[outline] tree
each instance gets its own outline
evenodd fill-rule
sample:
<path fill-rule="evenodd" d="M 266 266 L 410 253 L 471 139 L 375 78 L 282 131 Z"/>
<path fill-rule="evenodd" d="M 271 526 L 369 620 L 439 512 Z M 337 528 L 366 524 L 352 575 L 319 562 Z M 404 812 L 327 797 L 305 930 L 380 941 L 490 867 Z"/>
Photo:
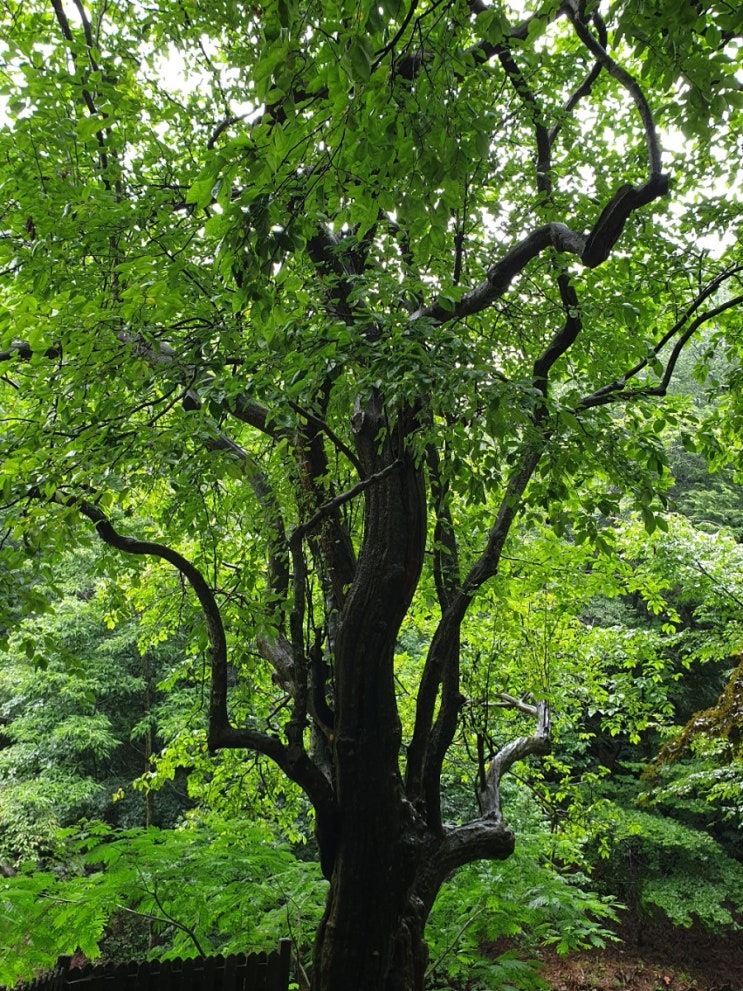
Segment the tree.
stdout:
<path fill-rule="evenodd" d="M 524 4 L 522 13 L 506 3 L 278 0 L 264 5 L 168 0 L 154 9 L 125 4 L 5 3 L 3 87 L 9 118 L 2 130 L 1 308 L 3 513 L 15 537 L 51 556 L 87 523 L 115 551 L 166 563 L 196 593 L 210 666 L 209 747 L 262 754 L 305 791 L 313 808 L 329 898 L 316 941 L 313 981 L 316 991 L 420 989 L 426 962 L 424 926 L 439 888 L 455 869 L 473 860 L 507 858 L 515 841 L 500 808 L 500 779 L 517 759 L 549 749 L 549 702 L 499 696 L 537 726 L 480 760 L 480 815 L 452 826 L 442 821 L 441 771 L 463 713 L 462 673 L 472 662 L 466 639 L 480 593 L 497 574 L 515 522 L 542 506 L 554 526 L 600 542 L 599 519 L 629 493 L 653 530 L 664 468 L 662 424 L 694 416 L 681 400 L 666 395 L 681 353 L 701 330 L 715 331 L 737 369 L 734 314 L 741 303 L 740 204 L 731 191 L 742 92 L 736 72 L 740 24 L 734 4 L 670 1 Z M 416 615 L 431 632 L 416 673 L 414 726 L 403 740 L 394 655 L 402 626 Z M 148 579 L 173 590 L 172 577 L 153 567 Z"/>
<path fill-rule="evenodd" d="M 112 613 L 114 595 L 107 593 L 104 581 L 94 578 L 93 551 L 88 548 L 62 554 L 55 562 L 54 583 L 44 581 L 29 565 L 22 574 L 35 593 L 31 601 L 44 608 L 35 614 L 27 599 L 24 618 L 16 618 L 4 638 L 0 674 L 0 793 L 0 861 L 11 864 L 53 847 L 55 828 L 77 822 L 81 818 L 105 818 L 122 826 L 175 820 L 184 803 L 167 796 L 156 813 L 153 792 L 124 796 L 122 789 L 151 768 L 151 756 L 159 727 L 169 713 L 158 713 L 159 696 L 153 687 L 180 658 L 179 644 L 147 643 L 147 633 L 131 615 L 114 624 Z M 188 708 L 180 707 L 181 723 L 188 718 Z"/>

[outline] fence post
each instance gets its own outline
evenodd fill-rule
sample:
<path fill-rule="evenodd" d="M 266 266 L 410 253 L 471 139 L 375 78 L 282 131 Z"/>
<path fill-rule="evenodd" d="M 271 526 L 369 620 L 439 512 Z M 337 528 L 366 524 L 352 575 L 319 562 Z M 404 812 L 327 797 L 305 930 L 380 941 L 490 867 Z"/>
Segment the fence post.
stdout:
<path fill-rule="evenodd" d="M 288 991 L 291 957 L 291 939 L 281 939 L 277 951 L 272 952 L 268 957 L 268 965 L 266 975 L 266 991 Z"/>

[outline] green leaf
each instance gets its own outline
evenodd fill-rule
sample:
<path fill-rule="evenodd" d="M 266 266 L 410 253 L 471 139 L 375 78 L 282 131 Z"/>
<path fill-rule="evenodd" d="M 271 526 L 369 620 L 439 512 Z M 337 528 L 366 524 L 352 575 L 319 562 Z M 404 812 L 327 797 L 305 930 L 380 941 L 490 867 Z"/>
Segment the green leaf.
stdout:
<path fill-rule="evenodd" d="M 355 35 L 350 40 L 347 52 L 348 61 L 352 76 L 357 82 L 366 83 L 370 80 L 373 57 L 373 53 L 366 39 L 360 36 Z"/>

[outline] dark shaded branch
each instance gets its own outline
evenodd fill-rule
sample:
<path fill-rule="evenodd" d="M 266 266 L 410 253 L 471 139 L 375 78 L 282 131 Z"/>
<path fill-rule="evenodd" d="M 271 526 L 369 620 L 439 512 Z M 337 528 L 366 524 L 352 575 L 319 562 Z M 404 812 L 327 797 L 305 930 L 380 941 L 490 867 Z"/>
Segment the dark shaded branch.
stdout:
<path fill-rule="evenodd" d="M 552 187 L 551 178 L 551 146 L 549 134 L 543 118 L 542 112 L 535 95 L 528 85 L 509 48 L 501 46 L 498 52 L 498 58 L 508 78 L 527 109 L 534 128 L 537 152 L 536 165 L 537 190 L 542 194 L 549 196 Z"/>
<path fill-rule="evenodd" d="M 293 715 L 287 727 L 287 734 L 290 744 L 299 752 L 304 750 L 303 737 L 308 709 L 308 665 L 304 645 L 304 626 L 306 607 L 306 590 L 307 574 L 301 535 L 295 531 L 289 541 L 293 574 L 293 598 L 290 616 L 290 634 L 293 662 L 294 698 Z"/>
<path fill-rule="evenodd" d="M 93 50 L 95 46 L 90 21 L 88 17 L 87 12 L 81 0 L 73 0 L 74 5 L 78 13 L 83 30 L 85 39 L 88 58 L 92 69 L 97 72 L 99 67 L 93 55 Z"/>
<path fill-rule="evenodd" d="M 460 579 L 456 533 L 451 514 L 448 483 L 442 478 L 440 459 L 438 449 L 433 445 L 428 445 L 427 456 L 430 488 L 435 516 L 433 543 L 434 578 L 439 604 L 443 612 L 448 608 L 456 591 L 459 587 Z"/>
<path fill-rule="evenodd" d="M 389 42 L 377 55 L 371 69 L 372 73 L 377 70 L 382 62 L 389 53 L 394 51 L 413 17 L 418 7 L 418 0 L 411 0 L 410 6 L 400 26 Z"/>
<path fill-rule="evenodd" d="M 61 347 L 56 346 L 52 346 L 46 349 L 42 352 L 34 352 L 27 342 L 19 341 L 14 341 L 7 350 L 0 352 L 0 362 L 10 361 L 15 358 L 25 361 L 29 361 L 33 357 L 34 353 L 40 353 L 50 359 L 55 359 L 61 357 L 62 353 Z"/>
<path fill-rule="evenodd" d="M 291 407 L 304 418 L 322 431 L 329 439 L 335 448 L 346 457 L 360 475 L 362 474 L 362 469 L 359 461 L 355 454 L 330 427 L 322 418 L 295 403 L 290 403 Z"/>
<path fill-rule="evenodd" d="M 468 50 L 467 54 L 471 55 L 475 60 L 476 64 L 481 64 L 499 55 L 504 49 L 504 43 L 496 44 L 484 39 Z M 528 39 L 530 23 L 538 17 L 544 21 L 544 11 L 531 16 L 509 29 L 506 42 L 515 40 L 522 41 Z M 469 0 L 468 5 L 471 13 L 475 18 L 490 9 L 484 0 Z M 546 17 L 550 23 L 558 18 L 561 14 L 560 9 L 556 9 Z"/>
<path fill-rule="evenodd" d="M 569 116 L 581 100 L 589 95 L 602 70 L 602 62 L 596 62 L 593 66 L 584 80 L 570 96 L 563 106 L 562 111 L 563 118 Z M 608 39 L 605 25 L 598 12 L 594 12 L 592 19 L 598 33 L 599 43 L 606 49 Z M 549 131 L 549 142 L 552 147 L 562 127 L 562 121 L 558 121 Z"/>
<path fill-rule="evenodd" d="M 438 324 L 467 317 L 482 311 L 505 294 L 515 277 L 522 272 L 528 263 L 548 248 L 581 256 L 585 249 L 586 237 L 572 230 L 562 223 L 552 222 L 538 227 L 509 250 L 504 257 L 490 268 L 485 281 L 466 294 L 453 308 L 448 308 L 437 301 L 426 307 L 421 307 L 411 315 L 411 319 L 423 318 Z"/>
<path fill-rule="evenodd" d="M 566 315 L 566 320 L 562 330 L 556 333 L 543 353 L 535 362 L 533 368 L 534 385 L 546 396 L 548 385 L 548 376 L 555 362 L 567 351 L 577 338 L 582 328 L 579 311 L 579 302 L 574 288 L 566 272 L 559 275 L 557 280 L 561 298 Z"/>
<path fill-rule="evenodd" d="M 340 506 L 347 500 L 342 497 L 339 504 L 335 504 L 336 495 L 327 499 L 333 488 L 328 482 L 330 472 L 321 429 L 311 423 L 295 438 L 295 449 L 303 491 L 299 506 L 303 513 L 312 515 L 322 510 L 319 520 L 323 525 L 318 539 L 313 542 L 313 554 L 320 563 L 326 580 L 332 589 L 337 609 L 342 605 L 356 570 L 356 555 L 347 527 L 339 512 Z"/>
<path fill-rule="evenodd" d="M 292 541 L 296 535 L 302 537 L 311 533 L 326 519 L 339 508 L 373 485 L 379 482 L 403 463 L 400 459 L 396 459 L 382 470 L 366 477 L 350 489 L 334 497 L 320 507 L 309 520 L 297 527 L 292 534 Z"/>
<path fill-rule="evenodd" d="M 452 598 L 438 625 L 431 643 L 418 690 L 414 731 L 408 751 L 406 786 L 408 798 L 412 801 L 421 800 L 425 801 L 430 823 L 440 823 L 440 778 L 443 761 L 456 729 L 457 717 L 464 700 L 459 690 L 459 640 L 461 624 L 471 603 L 480 587 L 497 572 L 504 545 L 513 522 L 521 507 L 523 496 L 549 438 L 549 431 L 540 429 L 523 453 L 509 480 L 485 549 L 468 574 L 462 586 Z M 442 690 L 439 711 L 435 725 L 433 719 L 440 686 Z"/>
<path fill-rule="evenodd" d="M 168 562 L 183 576 L 195 593 L 205 617 L 210 646 L 212 690 L 210 704 L 210 725 L 220 726 L 228 723 L 227 706 L 227 644 L 222 618 L 214 594 L 199 569 L 181 554 L 167 545 L 120 534 L 102 510 L 87 500 L 71 498 L 63 501 L 67 505 L 73 506 L 94 523 L 96 531 L 101 539 L 111 547 L 128 554 L 154 557 Z"/>
<path fill-rule="evenodd" d="M 169 563 L 182 575 L 195 592 L 205 618 L 210 643 L 211 665 L 211 690 L 209 714 L 209 746 L 212 751 L 223 748 L 234 749 L 249 749 L 271 758 L 288 776 L 305 790 L 320 816 L 334 815 L 335 803 L 330 785 L 319 770 L 310 760 L 299 741 L 290 738 L 289 745 L 284 744 L 278 737 L 243 727 L 234 727 L 229 720 L 227 705 L 227 645 L 221 614 L 212 591 L 198 568 L 181 554 L 166 545 L 120 534 L 106 516 L 95 504 L 83 499 L 57 498 L 59 502 L 76 508 L 94 523 L 97 533 L 106 544 L 128 554 L 156 557 Z"/>
<path fill-rule="evenodd" d="M 74 46 L 74 36 L 68 19 L 61 0 L 51 0 L 53 9 L 63 35 L 66 41 L 72 46 Z M 82 92 L 83 99 L 88 110 L 91 116 L 97 115 L 97 109 L 91 94 L 84 86 Z"/>
<path fill-rule="evenodd" d="M 504 495 L 501 501 L 494 525 L 490 533 L 485 551 L 472 567 L 464 583 L 462 593 L 468 602 L 485 581 L 496 575 L 504 545 L 513 523 L 520 509 L 526 488 L 531 479 L 549 439 L 551 433 L 547 430 L 543 430 L 533 438 L 522 456 L 520 463 L 511 475 Z"/>
<path fill-rule="evenodd" d="M 620 236 L 630 215 L 639 208 L 667 194 L 669 189 L 669 179 L 667 175 L 654 173 L 643 186 L 637 187 L 630 184 L 623 184 L 616 192 L 609 203 L 605 206 L 587 238 L 581 257 L 583 264 L 590 268 L 594 268 L 606 261 Z"/>
<path fill-rule="evenodd" d="M 102 183 L 108 191 L 111 187 L 107 174 L 109 162 L 105 136 L 105 125 L 102 117 L 101 126 L 96 132 L 96 139 L 98 146 L 98 156 L 102 177 Z M 52 0 L 52 7 L 65 40 L 69 43 L 74 58 L 74 36 L 61 0 Z M 86 49 L 89 62 L 95 71 L 98 67 L 92 55 L 93 40 L 89 21 L 83 5 L 77 0 L 73 0 L 81 18 L 86 44 Z M 98 114 L 98 110 L 91 92 L 82 84 L 81 91 L 84 104 L 90 116 L 95 118 Z"/>
<path fill-rule="evenodd" d="M 563 8 L 571 22 L 579 39 L 594 56 L 599 63 L 632 97 L 641 119 L 647 144 L 649 171 L 651 176 L 661 173 L 661 151 L 656 128 L 651 109 L 641 87 L 629 72 L 628 72 L 611 58 L 606 49 L 591 33 L 581 15 L 579 0 L 566 0 Z"/>
<path fill-rule="evenodd" d="M 349 269 L 341 240 L 325 228 L 318 227 L 315 234 L 307 242 L 307 252 L 324 284 L 328 297 L 328 305 L 333 315 L 349 326 L 353 325 L 356 315 L 350 301 L 352 285 L 348 277 L 353 273 Z"/>
<path fill-rule="evenodd" d="M 212 151 L 218 139 L 224 131 L 234 124 L 244 119 L 246 115 L 229 115 L 218 124 L 215 128 L 207 142 L 206 148 Z"/>

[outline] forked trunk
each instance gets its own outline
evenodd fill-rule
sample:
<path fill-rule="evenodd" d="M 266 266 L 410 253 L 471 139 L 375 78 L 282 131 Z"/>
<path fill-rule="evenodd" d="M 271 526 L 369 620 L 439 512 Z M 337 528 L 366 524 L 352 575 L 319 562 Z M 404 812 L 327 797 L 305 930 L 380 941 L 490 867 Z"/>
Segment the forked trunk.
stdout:
<path fill-rule="evenodd" d="M 364 538 L 354 580 L 339 618 L 335 649 L 335 716 L 332 736 L 334 784 L 338 815 L 331 835 L 320 842 L 331 885 L 325 915 L 316 940 L 313 991 L 421 991 L 423 984 L 423 919 L 418 920 L 410 902 L 421 856 L 422 824 L 405 798 L 399 765 L 401 734 L 395 687 L 394 659 L 397 636 L 420 576 L 426 540 L 426 502 L 421 469 L 403 442 L 416 421 L 412 411 L 402 418 L 398 430 L 385 437 L 387 422 L 379 396 L 372 396 L 355 417 L 356 446 L 368 477 L 375 479 L 365 492 Z"/>

